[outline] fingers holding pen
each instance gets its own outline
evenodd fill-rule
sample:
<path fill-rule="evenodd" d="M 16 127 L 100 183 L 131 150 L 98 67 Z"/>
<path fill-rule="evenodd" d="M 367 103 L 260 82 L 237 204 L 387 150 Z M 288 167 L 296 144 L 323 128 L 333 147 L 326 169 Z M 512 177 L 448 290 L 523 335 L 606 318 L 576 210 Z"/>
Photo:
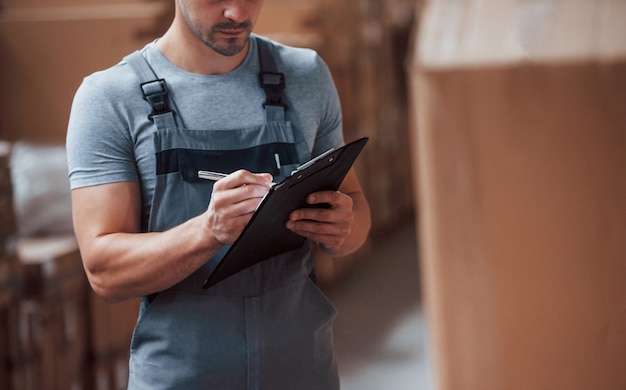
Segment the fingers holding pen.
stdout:
<path fill-rule="evenodd" d="M 215 237 L 223 244 L 232 243 L 239 235 L 252 216 L 262 199 L 269 191 L 272 181 L 272 176 L 266 173 L 254 174 L 244 170 L 239 170 L 215 182 L 207 211 L 208 221 L 208 227 Z"/>
<path fill-rule="evenodd" d="M 211 203 L 214 203 L 216 209 L 224 209 L 228 216 L 233 217 L 253 213 L 259 203 L 269 190 L 272 179 L 272 175 L 266 173 L 256 174 L 243 170 L 239 170 L 215 182 L 211 199 Z"/>
<path fill-rule="evenodd" d="M 268 173 L 254 173 L 244 170 L 239 170 L 216 180 L 214 187 L 214 191 L 221 191 L 231 189 L 243 188 L 246 191 L 242 191 L 244 194 L 247 191 L 253 191 L 249 188 L 244 188 L 242 187 L 253 186 L 262 187 L 259 189 L 267 191 L 271 185 L 273 177 Z"/>

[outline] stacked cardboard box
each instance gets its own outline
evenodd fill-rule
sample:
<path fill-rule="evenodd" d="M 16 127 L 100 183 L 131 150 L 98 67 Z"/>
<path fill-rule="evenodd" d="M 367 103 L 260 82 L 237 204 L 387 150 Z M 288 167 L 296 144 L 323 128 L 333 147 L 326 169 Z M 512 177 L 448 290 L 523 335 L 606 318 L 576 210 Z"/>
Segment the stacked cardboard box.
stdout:
<path fill-rule="evenodd" d="M 319 24 L 317 18 L 318 13 L 321 6 L 320 2 L 280 0 L 265 0 L 263 7 L 255 28 L 255 32 L 269 37 L 285 44 L 300 47 L 305 47 L 317 49 L 323 44 L 321 35 L 319 29 Z"/>
<path fill-rule="evenodd" d="M 90 314 L 90 334 L 89 338 L 90 348 L 90 372 L 91 378 L 90 385 L 93 390 L 125 390 L 128 383 L 128 369 L 130 345 L 132 334 L 138 315 L 140 299 L 134 299 L 114 304 L 105 303 L 101 298 L 90 292 L 89 296 Z"/>
<path fill-rule="evenodd" d="M 3 222 L 0 228 L 0 318 L 0 354 L 2 364 L 0 368 L 0 384 L 3 389 L 17 390 L 54 389 L 84 389 L 86 384 L 87 321 L 85 279 L 73 236 L 60 240 L 18 240 L 14 207 L 11 171 L 11 144 L 0 142 L 0 212 Z"/>
<path fill-rule="evenodd" d="M 416 122 L 414 146 L 418 163 L 415 178 L 419 185 L 420 240 L 427 314 L 437 384 L 439 389 L 626 389 L 626 239 L 626 112 L 623 107 L 626 100 L 626 3 L 618 1 L 534 1 L 462 2 L 447 0 L 430 0 L 425 7 L 412 72 Z"/>
<path fill-rule="evenodd" d="M 0 388 L 5 389 L 11 389 L 13 381 L 13 371 L 11 365 L 12 358 L 15 348 L 14 344 L 16 335 L 15 321 L 16 293 L 15 289 L 11 288 L 7 279 L 7 271 L 4 263 L 0 263 L 0 278 L 4 279 L 0 281 Z"/>
<path fill-rule="evenodd" d="M 72 234 L 41 237 L 17 237 L 13 201 L 13 192 L 10 165 L 11 144 L 0 141 L 0 213 L 3 223 L 0 227 L 1 250 L 0 257 L 0 388 L 11 390 L 50 389 L 79 389 L 112 390 L 125 389 L 128 378 L 128 361 L 130 341 L 138 310 L 138 300 L 131 300 L 116 304 L 107 304 L 93 293 L 87 283 L 76 241 Z"/>
<path fill-rule="evenodd" d="M 74 92 L 85 75 L 115 63 L 124 55 L 160 35 L 171 13 L 172 1 L 144 1 L 108 2 L 97 0 L 6 0 L 0 12 L 0 55 L 3 59 L 0 65 L 3 89 L 0 95 L 0 125 L 3 136 L 10 140 L 21 140 L 62 144 L 64 140 L 68 114 Z M 20 257 L 20 262 L 25 262 L 25 294 L 19 298 L 18 311 L 8 322 L 20 335 L 1 333 L 12 340 L 20 340 L 20 344 L 11 358 L 11 374 L 16 389 L 57 388 L 122 389 L 126 386 L 130 330 L 136 321 L 137 300 L 111 305 L 104 303 L 89 290 L 75 243 L 58 252 L 32 254 L 34 249 L 46 243 L 21 240 L 20 246 L 27 254 Z M 58 244 L 64 242 L 65 238 L 55 238 Z"/>
<path fill-rule="evenodd" d="M 15 352 L 17 335 L 16 320 L 17 299 L 20 277 L 18 262 L 13 249 L 16 232 L 10 171 L 9 167 L 10 157 L 10 143 L 0 141 L 0 215 L 2 219 L 0 226 L 0 388 L 5 389 L 11 388 L 13 382 L 12 371 L 10 364 Z"/>
<path fill-rule="evenodd" d="M 131 300 L 116 304 L 107 304 L 94 294 L 87 283 L 76 241 L 73 236 L 29 239 L 20 239 L 18 246 L 19 257 L 24 269 L 24 286 L 19 305 L 18 327 L 20 334 L 17 358 L 12 365 L 17 389 L 79 389 L 112 390 L 125 389 L 128 381 L 128 361 L 131 335 L 138 313 L 138 300 Z"/>
<path fill-rule="evenodd" d="M 16 358 L 13 365 L 16 389 L 86 389 L 89 369 L 87 362 L 88 351 L 87 336 L 89 325 L 86 280 L 73 235 L 64 238 L 32 239 L 21 239 L 18 245 L 18 254 L 24 270 L 24 282 L 19 304 L 18 327 L 20 334 Z"/>
<path fill-rule="evenodd" d="M 10 388 L 11 384 L 11 369 L 8 362 L 11 360 L 11 343 L 12 337 L 10 327 L 12 320 L 15 297 L 15 292 L 9 285 L 11 276 L 6 266 L 6 258 L 0 259 L 0 387 L 4 389 Z"/>
<path fill-rule="evenodd" d="M 11 0 L 4 1 L 0 13 L 0 77 L 0 83 L 3 87 L 0 93 L 0 124 L 4 138 L 11 141 L 22 140 L 55 143 L 64 143 L 69 111 L 74 94 L 83 77 L 95 71 L 115 64 L 126 54 L 153 39 L 161 30 L 163 16 L 170 14 L 169 8 L 174 3 L 168 0 L 112 2 L 97 0 L 82 1 L 78 0 Z"/>
<path fill-rule="evenodd" d="M 142 46 L 162 33 L 173 15 L 173 2 L 168 0 L 146 1 L 139 0 L 111 2 L 98 0 L 5 0 L 0 11 L 0 73 L 2 89 L 0 93 L 0 127 L 4 138 L 14 140 L 60 144 L 64 142 L 69 110 L 74 93 L 85 75 L 114 64 L 126 54 Z M 74 243 L 59 252 L 40 253 L 30 257 L 21 257 L 19 262 L 26 262 L 25 295 L 19 298 L 19 316 L 8 321 L 21 331 L 22 344 L 12 362 L 16 385 L 20 389 L 79 386 L 91 389 L 122 389 L 126 387 L 130 334 L 136 321 L 138 300 L 112 305 L 106 304 L 92 293 L 84 276 L 78 251 Z M 20 240 L 20 247 L 32 256 L 32 248 L 47 246 L 41 242 Z M 52 241 L 65 242 L 64 238 L 57 238 Z M 67 363 L 79 359 L 81 364 Z M 60 374 L 52 374 L 58 368 Z"/>
<path fill-rule="evenodd" d="M 411 222 L 414 217 L 413 189 L 409 174 L 411 163 L 410 157 L 405 74 L 405 56 L 412 24 L 414 2 L 382 0 L 363 0 L 346 2 L 326 1 L 319 17 L 324 46 L 320 48 L 320 53 L 328 63 L 338 88 L 342 104 L 346 139 L 351 140 L 363 136 L 370 136 L 370 141 L 355 166 L 372 209 L 372 228 L 368 244 L 374 244 L 403 224 Z M 369 245 L 356 255 L 326 263 L 331 275 L 342 275 L 361 253 L 369 250 Z M 408 15 L 407 19 L 398 16 L 398 14 Z"/>
<path fill-rule="evenodd" d="M 344 131 L 348 140 L 369 136 L 371 140 L 356 165 L 357 170 L 372 206 L 372 237 L 382 236 L 400 224 L 411 220 L 413 216 L 413 199 L 412 184 L 406 175 L 410 166 L 408 135 L 405 74 L 404 65 L 407 42 L 413 20 L 394 17 L 402 9 L 409 15 L 413 15 L 412 8 L 405 2 L 382 0 L 364 0 L 353 2 L 342 2 L 326 1 L 319 17 L 324 45 L 319 51 L 326 60 L 333 74 L 341 97 L 344 117 Z"/>
<path fill-rule="evenodd" d="M 6 256 L 12 255 L 14 251 L 12 250 L 16 237 L 17 229 L 13 204 L 13 189 L 11 177 L 10 163 L 11 149 L 11 143 L 4 141 L 0 141 L 0 216 L 2 216 L 2 222 L 0 225 L 0 259 L 6 260 Z"/>

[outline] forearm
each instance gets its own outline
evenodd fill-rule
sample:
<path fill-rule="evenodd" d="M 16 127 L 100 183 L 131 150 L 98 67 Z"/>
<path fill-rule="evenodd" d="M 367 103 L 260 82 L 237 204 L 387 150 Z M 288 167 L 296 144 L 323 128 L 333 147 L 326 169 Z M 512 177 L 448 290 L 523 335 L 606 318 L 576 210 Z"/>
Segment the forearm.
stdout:
<path fill-rule="evenodd" d="M 209 240 L 203 242 L 196 229 L 191 228 L 195 221 L 191 220 L 184 224 L 165 232 L 157 233 L 112 233 L 97 238 L 93 244 L 93 252 L 98 252 L 90 262 L 92 266 L 87 272 L 94 291 L 108 300 L 116 301 L 149 294 L 164 290 L 181 281 L 200 267 L 218 251 L 220 245 Z"/>
<path fill-rule="evenodd" d="M 84 250 L 85 268 L 91 284 L 95 292 L 110 301 L 117 301 L 161 291 L 172 286 L 185 278 L 199 268 L 220 249 L 221 245 L 208 234 L 203 234 L 204 228 L 201 215 L 165 232 L 149 233 L 115 233 L 103 234 L 93 238 Z"/>

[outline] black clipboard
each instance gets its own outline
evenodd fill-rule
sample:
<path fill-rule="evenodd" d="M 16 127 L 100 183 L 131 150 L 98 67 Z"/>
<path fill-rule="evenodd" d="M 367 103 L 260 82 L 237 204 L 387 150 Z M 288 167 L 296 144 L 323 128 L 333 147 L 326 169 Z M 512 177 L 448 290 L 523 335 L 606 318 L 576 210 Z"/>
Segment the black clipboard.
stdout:
<path fill-rule="evenodd" d="M 313 192 L 328 190 L 337 190 L 368 140 L 368 137 L 363 137 L 339 148 L 330 150 L 302 165 L 288 177 L 272 187 L 257 209 L 239 237 L 233 244 L 204 284 L 203 288 L 208 288 L 236 273 L 255 264 L 272 257 L 298 248 L 307 240 L 284 227 L 289 215 L 294 210 L 312 206 L 306 204 L 306 197 Z"/>

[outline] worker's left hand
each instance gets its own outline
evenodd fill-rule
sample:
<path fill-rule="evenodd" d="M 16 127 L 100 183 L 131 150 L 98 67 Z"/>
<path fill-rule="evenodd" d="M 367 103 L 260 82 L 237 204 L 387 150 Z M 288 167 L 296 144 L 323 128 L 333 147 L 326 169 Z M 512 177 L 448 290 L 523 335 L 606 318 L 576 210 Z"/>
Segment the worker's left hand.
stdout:
<path fill-rule="evenodd" d="M 306 208 L 296 210 L 290 214 L 287 224 L 287 228 L 300 235 L 315 241 L 328 251 L 332 252 L 334 248 L 339 248 L 350 234 L 354 220 L 353 207 L 353 200 L 349 195 L 336 191 L 323 191 L 310 194 L 307 198 L 307 203 L 311 205 L 325 205 L 330 207 Z"/>

